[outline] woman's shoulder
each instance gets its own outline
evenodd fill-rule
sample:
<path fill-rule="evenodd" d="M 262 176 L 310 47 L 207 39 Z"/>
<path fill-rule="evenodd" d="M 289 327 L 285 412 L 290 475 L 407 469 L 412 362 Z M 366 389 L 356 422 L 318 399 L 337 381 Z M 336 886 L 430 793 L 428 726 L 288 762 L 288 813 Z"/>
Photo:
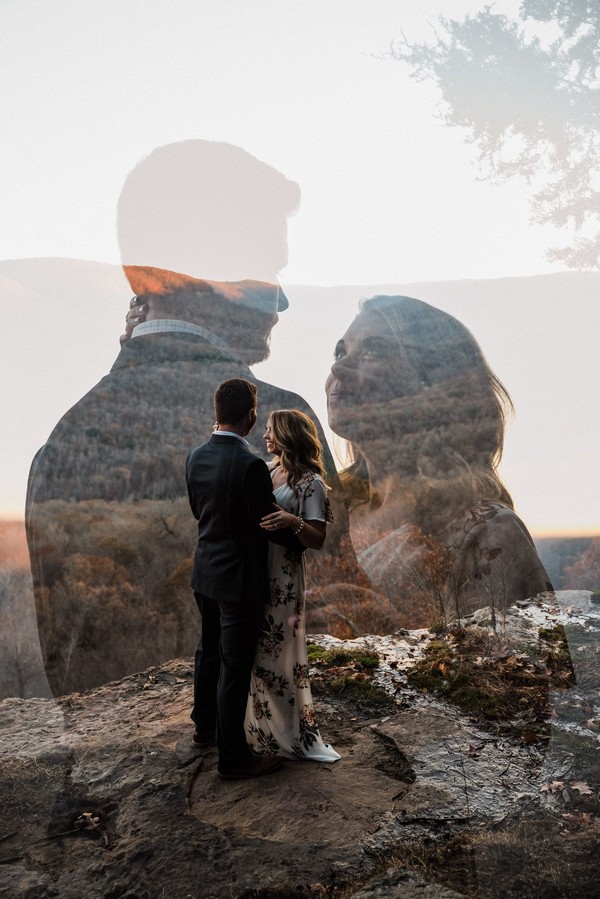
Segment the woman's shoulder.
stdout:
<path fill-rule="evenodd" d="M 321 476 L 315 472 L 307 472 L 296 485 L 296 490 L 300 505 L 301 514 L 310 519 L 321 520 L 331 524 L 333 518 L 330 503 L 327 495 L 328 489 Z"/>
<path fill-rule="evenodd" d="M 512 508 L 500 502 L 491 500 L 482 502 L 457 516 L 447 528 L 448 536 L 452 536 L 450 541 L 444 541 L 453 544 L 461 543 L 466 539 L 480 539 L 482 534 L 489 536 L 494 535 L 497 540 L 504 540 L 524 539 L 533 544 L 532 539 L 525 525 Z"/>
<path fill-rule="evenodd" d="M 307 471 L 302 476 L 295 486 L 297 491 L 305 493 L 310 490 L 320 489 L 327 490 L 325 483 L 322 478 L 317 472 Z"/>

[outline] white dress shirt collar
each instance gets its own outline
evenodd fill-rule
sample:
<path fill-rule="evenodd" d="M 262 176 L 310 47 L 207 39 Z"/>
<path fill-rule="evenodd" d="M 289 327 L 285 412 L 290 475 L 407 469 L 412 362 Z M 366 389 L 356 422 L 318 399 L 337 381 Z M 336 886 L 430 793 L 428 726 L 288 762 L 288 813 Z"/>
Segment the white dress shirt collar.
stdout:
<path fill-rule="evenodd" d="M 249 442 L 245 438 L 240 435 L 230 431 L 214 429 L 213 434 L 221 436 L 228 436 L 235 437 L 239 440 L 243 442 L 247 446 L 249 446 Z"/>

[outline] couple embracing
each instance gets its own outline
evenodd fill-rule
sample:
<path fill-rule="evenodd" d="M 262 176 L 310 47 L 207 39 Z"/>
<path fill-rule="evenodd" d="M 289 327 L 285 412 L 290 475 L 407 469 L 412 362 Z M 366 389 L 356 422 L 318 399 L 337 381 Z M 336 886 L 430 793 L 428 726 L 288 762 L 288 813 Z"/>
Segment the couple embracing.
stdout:
<path fill-rule="evenodd" d="M 194 744 L 205 749 L 217 742 L 219 754 L 218 774 L 226 780 L 266 775 L 281 767 L 283 757 L 335 761 L 339 754 L 322 741 L 314 717 L 308 674 L 304 620 L 304 549 L 321 548 L 331 516 L 321 460 L 321 447 L 314 424 L 304 413 L 294 410 L 272 411 L 264 434 L 268 451 L 275 457 L 270 469 L 262 459 L 252 453 L 245 438 L 256 424 L 257 386 L 239 377 L 220 383 L 215 395 L 216 428 L 209 441 L 193 450 L 187 460 L 186 474 L 190 504 L 198 525 L 198 540 L 191 583 L 202 618 L 202 632 L 195 658 L 194 704 L 192 716 L 195 725 Z"/>

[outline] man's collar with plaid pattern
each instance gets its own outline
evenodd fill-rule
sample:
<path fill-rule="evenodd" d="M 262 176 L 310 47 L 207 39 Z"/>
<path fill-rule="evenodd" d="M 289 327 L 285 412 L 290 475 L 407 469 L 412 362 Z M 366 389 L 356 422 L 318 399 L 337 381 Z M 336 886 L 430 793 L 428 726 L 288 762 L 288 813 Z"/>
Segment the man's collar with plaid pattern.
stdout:
<path fill-rule="evenodd" d="M 153 319 L 139 324 L 132 330 L 131 339 L 149 334 L 162 333 L 180 333 L 193 334 L 201 337 L 213 345 L 227 350 L 227 345 L 224 340 L 214 333 L 194 323 L 181 320 L 167 319 Z"/>

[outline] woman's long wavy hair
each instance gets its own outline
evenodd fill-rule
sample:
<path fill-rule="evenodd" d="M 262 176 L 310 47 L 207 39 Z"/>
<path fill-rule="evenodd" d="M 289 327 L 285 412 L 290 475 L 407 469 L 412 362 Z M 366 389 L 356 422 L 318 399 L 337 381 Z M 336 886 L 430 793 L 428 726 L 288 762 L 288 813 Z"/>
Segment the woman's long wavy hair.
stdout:
<path fill-rule="evenodd" d="M 377 296 L 360 302 L 360 312 L 376 313 L 385 321 L 398 348 L 418 374 L 423 388 L 415 398 L 411 416 L 395 429 L 407 429 L 394 442 L 394 399 L 385 405 L 385 439 L 390 441 L 390 450 L 410 458 L 415 475 L 415 523 L 432 536 L 438 533 L 457 515 L 483 501 L 498 501 L 513 509 L 512 500 L 497 471 L 502 455 L 506 417 L 514 408 L 508 392 L 491 370 L 478 344 L 468 329 L 454 317 L 418 299 L 401 296 Z M 347 466 L 340 476 L 353 507 L 369 500 L 368 468 L 355 445 L 347 443 Z"/>
<path fill-rule="evenodd" d="M 279 463 L 286 473 L 288 485 L 294 489 L 303 476 L 310 472 L 318 473 L 324 480 L 325 472 L 323 461 L 323 451 L 316 427 L 311 419 L 303 411 L 292 409 L 284 409 L 271 412 L 269 419 L 273 441 L 281 451 L 277 460 L 272 463 L 272 467 Z"/>

